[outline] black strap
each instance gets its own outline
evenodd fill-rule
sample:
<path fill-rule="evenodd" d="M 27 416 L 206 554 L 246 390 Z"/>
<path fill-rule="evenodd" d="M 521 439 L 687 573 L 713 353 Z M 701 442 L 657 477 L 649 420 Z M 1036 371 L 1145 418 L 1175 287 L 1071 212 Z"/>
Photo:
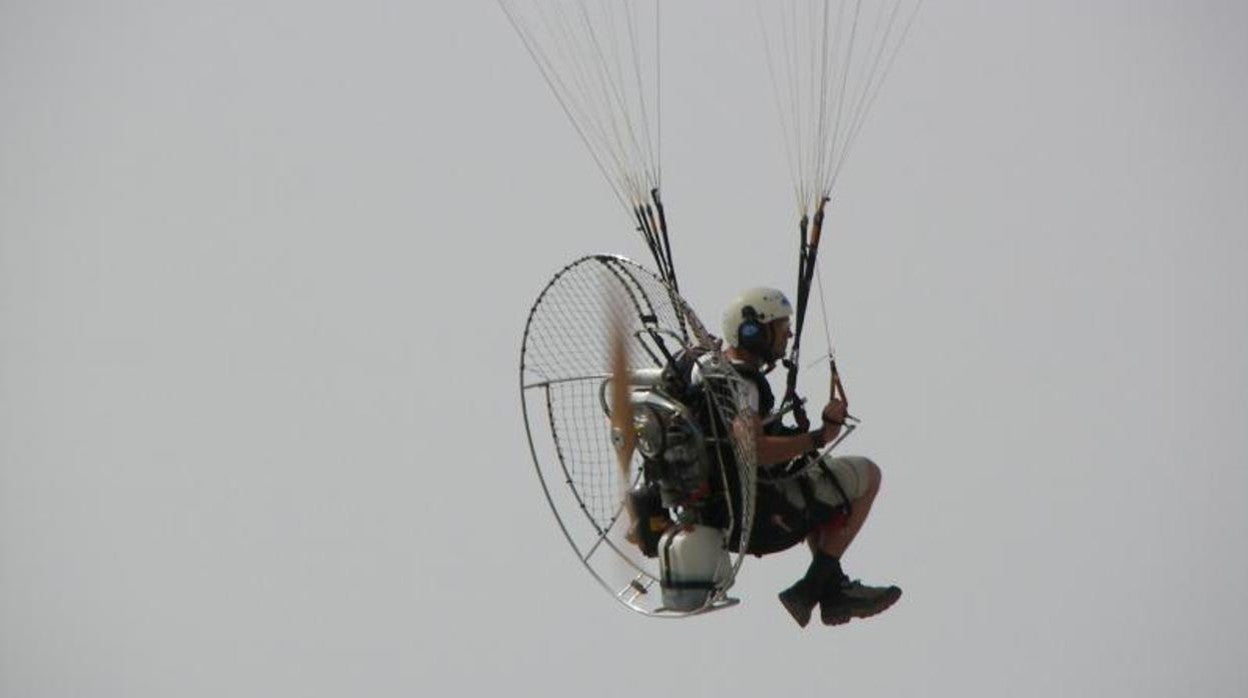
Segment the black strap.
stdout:
<path fill-rule="evenodd" d="M 847 516 L 852 514 L 852 503 L 845 490 L 839 481 L 835 474 L 821 457 L 817 463 L 824 473 L 828 475 L 842 499 L 844 510 Z"/>
<path fill-rule="evenodd" d="M 682 590 L 687 589 L 712 591 L 718 587 L 712 582 L 680 582 L 665 580 L 662 586 L 668 589 Z"/>

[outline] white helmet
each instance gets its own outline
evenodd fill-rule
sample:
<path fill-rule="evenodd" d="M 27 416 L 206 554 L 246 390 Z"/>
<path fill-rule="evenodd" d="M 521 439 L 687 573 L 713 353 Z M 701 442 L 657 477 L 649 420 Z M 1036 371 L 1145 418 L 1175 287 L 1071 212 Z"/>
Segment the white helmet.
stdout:
<path fill-rule="evenodd" d="M 784 293 L 774 288 L 759 287 L 746 290 L 728 306 L 724 313 L 722 326 L 724 339 L 730 346 L 746 349 L 767 357 L 771 350 L 771 339 L 768 325 L 774 320 L 791 317 L 793 308 Z"/>

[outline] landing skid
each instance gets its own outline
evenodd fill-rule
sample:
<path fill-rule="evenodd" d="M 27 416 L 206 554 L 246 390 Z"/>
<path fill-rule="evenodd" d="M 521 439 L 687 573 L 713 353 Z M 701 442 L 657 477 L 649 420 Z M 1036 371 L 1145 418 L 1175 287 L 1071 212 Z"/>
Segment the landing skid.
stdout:
<path fill-rule="evenodd" d="M 630 583 L 615 594 L 617 599 L 633 610 L 648 616 L 664 618 L 680 618 L 708 613 L 728 608 L 739 604 L 741 600 L 726 596 L 726 590 L 721 590 L 712 594 L 704 605 L 692 610 L 680 610 L 661 605 L 655 606 L 651 605 L 656 597 L 650 596 L 656 585 L 656 578 L 644 573 L 633 578 Z"/>

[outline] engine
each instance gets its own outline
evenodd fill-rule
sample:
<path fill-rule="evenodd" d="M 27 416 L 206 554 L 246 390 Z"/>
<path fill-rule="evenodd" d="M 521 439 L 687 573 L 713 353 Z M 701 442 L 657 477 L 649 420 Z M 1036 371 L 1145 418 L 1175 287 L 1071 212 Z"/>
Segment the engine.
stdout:
<path fill-rule="evenodd" d="M 701 523 L 700 509 L 703 500 L 710 490 L 709 481 L 710 472 L 707 443 L 698 412 L 686 403 L 673 397 L 670 374 L 654 369 L 633 372 L 631 402 L 636 447 L 643 460 L 642 475 L 638 483 L 628 494 L 628 506 L 633 526 L 628 537 L 649 557 L 658 557 L 660 539 L 672 526 Z"/>

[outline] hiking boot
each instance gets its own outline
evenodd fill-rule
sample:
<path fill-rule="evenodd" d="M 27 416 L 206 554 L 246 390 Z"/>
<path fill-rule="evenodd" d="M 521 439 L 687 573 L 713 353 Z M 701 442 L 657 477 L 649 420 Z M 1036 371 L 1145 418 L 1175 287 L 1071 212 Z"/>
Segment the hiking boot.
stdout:
<path fill-rule="evenodd" d="M 787 589 L 779 593 L 779 599 L 786 609 L 797 623 L 804 628 L 809 622 L 815 605 L 819 602 L 818 595 L 810 588 L 811 586 L 806 579 L 802 579 Z"/>
<path fill-rule="evenodd" d="M 879 587 L 866 586 L 857 580 L 844 580 L 828 589 L 820 600 L 822 622 L 826 625 L 838 625 L 846 623 L 855 618 L 865 618 L 873 616 L 885 610 L 895 603 L 901 596 L 901 591 L 897 586 Z"/>

